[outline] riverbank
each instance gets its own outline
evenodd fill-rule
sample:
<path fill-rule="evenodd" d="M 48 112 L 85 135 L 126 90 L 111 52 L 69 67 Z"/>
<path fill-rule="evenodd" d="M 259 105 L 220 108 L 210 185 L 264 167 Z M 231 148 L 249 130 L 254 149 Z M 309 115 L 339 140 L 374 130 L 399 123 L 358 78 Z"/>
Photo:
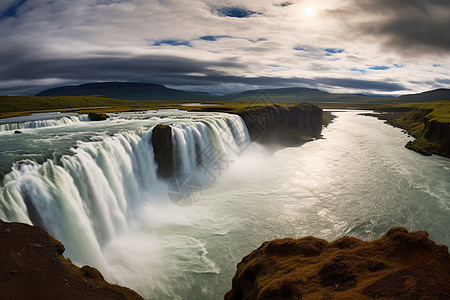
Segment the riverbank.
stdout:
<path fill-rule="evenodd" d="M 450 101 L 438 101 L 426 103 L 410 103 L 398 105 L 386 108 L 381 108 L 374 113 L 365 115 L 373 116 L 385 121 L 392 126 L 407 130 L 405 131 L 416 139 L 408 142 L 405 147 L 415 151 L 424 155 L 430 155 L 435 154 L 450 158 Z"/>

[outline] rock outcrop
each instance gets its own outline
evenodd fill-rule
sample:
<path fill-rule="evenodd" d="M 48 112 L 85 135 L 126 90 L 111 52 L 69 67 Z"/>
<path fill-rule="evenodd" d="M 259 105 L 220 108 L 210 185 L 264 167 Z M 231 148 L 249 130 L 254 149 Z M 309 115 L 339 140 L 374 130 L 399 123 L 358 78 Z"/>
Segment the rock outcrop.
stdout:
<path fill-rule="evenodd" d="M 101 121 L 105 120 L 109 118 L 109 116 L 104 113 L 89 112 L 88 116 L 91 121 Z"/>
<path fill-rule="evenodd" d="M 80 268 L 72 264 L 69 259 L 63 258 L 64 246 L 41 228 L 19 223 L 6 223 L 0 220 L 0 299 L 72 299 L 76 300 L 83 299 L 144 299 L 135 292 L 126 288 L 106 282 L 100 272 L 94 268 L 87 266 Z"/>
<path fill-rule="evenodd" d="M 424 155 L 436 154 L 447 157 L 450 157 L 450 122 L 446 122 L 435 119 L 432 119 L 433 109 L 415 109 L 402 118 L 388 121 L 391 125 L 407 130 L 410 134 L 416 138 L 415 140 L 407 143 L 406 147 Z"/>
<path fill-rule="evenodd" d="M 250 107 L 239 113 L 247 126 L 250 135 L 253 140 L 267 144 L 274 144 L 291 145 L 300 144 L 311 139 L 320 137 L 322 128 L 322 121 L 323 113 L 322 109 L 315 105 L 306 103 L 300 103 L 294 106 L 284 107 L 276 104 L 274 105 L 259 107 Z"/>
<path fill-rule="evenodd" d="M 432 299 L 450 299 L 450 257 L 447 246 L 437 245 L 429 239 L 427 233 L 422 231 L 409 233 L 406 229 L 398 227 L 390 230 L 380 239 L 370 242 L 366 242 L 350 237 L 344 237 L 330 243 L 324 240 L 312 237 L 297 239 L 282 239 L 264 243 L 239 263 L 232 284 L 232 288 L 225 296 L 225 300 L 238 299 Z"/>
<path fill-rule="evenodd" d="M 167 179 L 174 175 L 174 165 L 173 152 L 172 129 L 170 126 L 160 124 L 155 126 L 152 132 L 152 136 L 151 140 L 154 152 L 155 160 L 158 166 L 157 170 L 157 174 L 159 177 Z"/>

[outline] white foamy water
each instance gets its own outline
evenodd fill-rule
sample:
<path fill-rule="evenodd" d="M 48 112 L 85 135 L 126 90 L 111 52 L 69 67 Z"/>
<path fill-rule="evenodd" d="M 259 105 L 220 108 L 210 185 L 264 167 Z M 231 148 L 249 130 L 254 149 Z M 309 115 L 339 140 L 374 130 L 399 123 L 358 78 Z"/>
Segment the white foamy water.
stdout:
<path fill-rule="evenodd" d="M 155 299 L 221 299 L 229 288 L 238 262 L 264 241 L 286 236 L 297 237 L 312 235 L 330 240 L 346 235 L 367 239 L 377 238 L 393 226 L 404 226 L 411 230 L 425 230 L 438 242 L 450 245 L 450 182 L 450 160 L 442 157 L 425 157 L 403 148 L 409 138 L 399 130 L 391 127 L 374 118 L 359 116 L 354 112 L 339 112 L 336 121 L 323 131 L 324 139 L 314 141 L 297 148 L 288 148 L 269 155 L 261 145 L 253 144 L 241 152 L 248 141 L 247 130 L 239 117 L 220 113 L 191 113 L 179 111 L 157 111 L 153 112 L 114 114 L 110 120 L 30 130 L 20 135 L 1 135 L 0 140 L 1 162 L 12 162 L 12 171 L 6 173 L 0 192 L 0 219 L 39 224 L 66 245 L 66 255 L 79 264 L 90 264 L 100 269 L 107 279 L 135 289 L 145 297 Z M 152 127 L 159 123 L 173 124 L 175 153 L 180 171 L 197 174 L 205 185 L 198 202 L 188 207 L 179 207 L 168 199 L 167 182 L 157 179 L 150 138 Z M 204 165 L 212 148 L 223 156 L 217 156 L 213 165 L 221 167 L 213 176 L 198 164 L 199 152 Z M 36 160 L 30 153 L 40 154 Z M 31 153 L 23 150 L 29 145 Z"/>
<path fill-rule="evenodd" d="M 90 121 L 88 115 L 78 115 L 76 116 L 65 116 L 58 118 L 45 119 L 28 121 L 18 122 L 0 123 L 0 133 L 5 132 L 18 130 L 25 129 L 34 129 L 39 128 L 59 126 L 82 122 Z"/>

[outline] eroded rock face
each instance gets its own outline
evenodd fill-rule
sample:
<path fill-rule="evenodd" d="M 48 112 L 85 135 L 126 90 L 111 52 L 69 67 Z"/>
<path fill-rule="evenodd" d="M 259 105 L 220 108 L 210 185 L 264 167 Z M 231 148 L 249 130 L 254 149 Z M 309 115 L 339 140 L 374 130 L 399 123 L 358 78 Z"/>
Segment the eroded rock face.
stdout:
<path fill-rule="evenodd" d="M 63 245 L 52 237 L 41 228 L 19 223 L 6 223 L 0 220 L 0 299 L 7 299 L 96 299 L 144 299 L 130 289 L 107 283 L 100 272 L 94 268 L 85 266 L 81 269 L 72 264 L 70 260 L 63 257 L 65 249 Z"/>
<path fill-rule="evenodd" d="M 267 242 L 247 256 L 239 263 L 232 284 L 232 289 L 225 295 L 225 299 L 372 299 L 376 298 L 391 299 L 450 299 L 450 257 L 447 246 L 437 245 L 429 239 L 427 233 L 422 231 L 409 233 L 406 229 L 398 227 L 390 230 L 380 239 L 370 242 L 366 242 L 350 237 L 344 237 L 330 243 L 324 240 L 311 237 L 299 239 L 284 239 Z"/>
<path fill-rule="evenodd" d="M 301 103 L 295 106 L 286 108 L 276 104 L 271 106 L 248 108 L 240 114 L 244 121 L 249 131 L 251 138 L 256 141 L 268 144 L 273 144 L 290 145 L 301 144 L 312 138 L 317 138 L 321 135 L 323 111 L 318 106 L 306 103 Z"/>
<path fill-rule="evenodd" d="M 157 171 L 157 175 L 162 178 L 168 179 L 174 174 L 173 151 L 172 132 L 172 128 L 169 126 L 160 124 L 155 126 L 152 132 L 152 136 L 151 140 L 154 152 L 155 157 L 155 161 L 158 166 Z"/>
<path fill-rule="evenodd" d="M 424 155 L 430 155 L 435 154 L 447 157 L 450 157 L 450 123 L 446 122 L 441 122 L 436 120 L 430 119 L 430 115 L 434 111 L 431 109 L 415 109 L 402 118 L 388 121 L 391 125 L 407 130 L 410 134 L 416 138 L 416 139 L 407 143 L 406 148 L 413 150 Z"/>

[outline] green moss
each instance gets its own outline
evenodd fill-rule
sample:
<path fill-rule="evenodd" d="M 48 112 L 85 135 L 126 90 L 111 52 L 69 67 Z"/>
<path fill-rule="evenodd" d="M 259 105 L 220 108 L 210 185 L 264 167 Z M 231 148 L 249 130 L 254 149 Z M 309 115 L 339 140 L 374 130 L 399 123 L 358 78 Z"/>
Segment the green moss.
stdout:
<path fill-rule="evenodd" d="M 443 156 L 450 157 L 450 101 L 436 101 L 438 102 L 422 103 L 409 103 L 395 106 L 398 107 L 404 107 L 415 108 L 404 117 L 390 121 L 390 123 L 395 126 L 407 130 L 409 134 L 416 138 L 414 141 L 410 142 L 406 145 L 407 148 L 425 155 L 437 154 Z"/>
<path fill-rule="evenodd" d="M 406 107 L 410 108 L 428 110 L 432 110 L 426 117 L 430 120 L 436 120 L 440 122 L 450 123 L 450 101 L 446 101 L 439 101 L 423 103 L 409 103 L 397 105 L 394 107 Z"/>

